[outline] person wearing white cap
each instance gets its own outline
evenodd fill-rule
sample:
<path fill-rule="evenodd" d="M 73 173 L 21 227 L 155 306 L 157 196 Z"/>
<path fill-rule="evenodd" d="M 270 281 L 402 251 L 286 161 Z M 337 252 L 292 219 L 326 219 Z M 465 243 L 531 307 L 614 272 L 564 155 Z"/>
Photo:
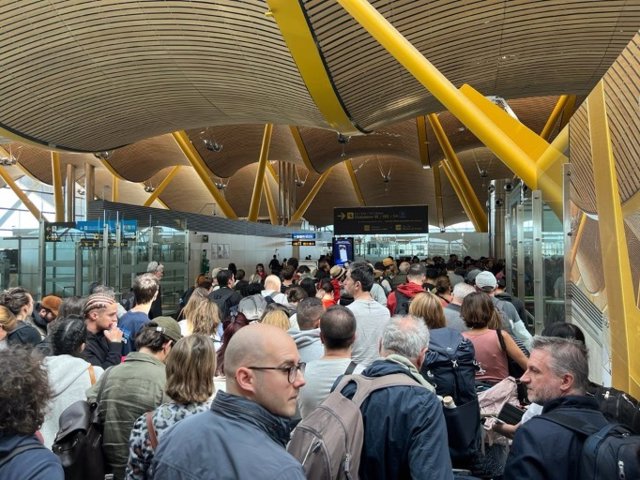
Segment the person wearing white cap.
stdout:
<path fill-rule="evenodd" d="M 532 336 L 527 329 L 514 306 L 510 303 L 499 299 L 495 297 L 495 292 L 498 285 L 496 277 L 490 271 L 482 271 L 475 276 L 475 285 L 477 289 L 490 295 L 496 308 L 501 314 L 504 329 L 509 331 L 529 349 L 531 348 Z"/>

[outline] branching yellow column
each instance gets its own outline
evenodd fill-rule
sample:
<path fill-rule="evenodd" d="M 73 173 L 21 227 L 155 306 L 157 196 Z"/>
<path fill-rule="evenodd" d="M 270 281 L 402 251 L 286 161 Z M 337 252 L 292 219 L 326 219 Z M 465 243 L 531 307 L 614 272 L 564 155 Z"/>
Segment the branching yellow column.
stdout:
<path fill-rule="evenodd" d="M 465 203 L 468 205 L 470 212 L 468 212 L 470 218 L 478 232 L 488 232 L 488 222 L 486 213 L 482 207 L 461 165 L 459 160 L 440 123 L 436 114 L 430 114 L 428 118 L 440 145 L 446 157 L 453 176 L 457 179 L 460 189 L 460 193 L 464 198 Z"/>
<path fill-rule="evenodd" d="M 640 346 L 640 313 L 635 303 L 634 285 L 631 271 L 615 163 L 609 130 L 605 99 L 604 83 L 601 79 L 587 99 L 591 150 L 601 246 L 602 263 L 607 295 L 607 313 L 610 324 L 612 364 L 612 382 L 614 387 L 628 392 L 637 398 L 640 393 L 640 357 L 638 353 Z"/>
<path fill-rule="evenodd" d="M 259 212 L 263 186 L 264 184 L 265 172 L 267 168 L 268 158 L 273 126 L 272 124 L 266 124 L 265 126 L 260 154 L 257 173 L 255 178 L 253 191 L 247 219 L 253 222 L 257 221 Z"/>
<path fill-rule="evenodd" d="M 354 190 L 360 206 L 365 206 L 365 200 L 355 173 L 353 166 L 352 160 L 349 159 L 344 162 L 351 180 Z"/>
<path fill-rule="evenodd" d="M 144 204 L 145 207 L 148 207 L 153 204 L 153 203 L 166 188 L 176 176 L 181 167 L 179 164 L 172 169 L 169 173 L 158 186 L 151 194 Z"/>
<path fill-rule="evenodd" d="M 481 226 L 478 222 L 477 218 L 474 216 L 470 206 L 469 205 L 456 176 L 451 167 L 448 161 L 446 159 L 439 163 L 442 165 L 443 169 L 463 208 L 465 212 L 474 226 L 475 230 L 479 233 L 481 230 Z"/>
<path fill-rule="evenodd" d="M 334 166 L 332 166 L 321 175 L 316 182 L 310 191 L 307 196 L 303 201 L 300 206 L 295 212 L 290 220 L 288 224 L 289 226 L 295 223 L 301 219 L 323 185 L 333 170 Z"/>
<path fill-rule="evenodd" d="M 268 179 L 265 175 L 264 182 L 264 192 L 267 204 L 271 225 L 278 225 L 278 215 L 277 210 L 273 196 L 268 182 Z"/>
<path fill-rule="evenodd" d="M 55 216 L 56 222 L 63 222 L 65 217 L 64 206 L 64 201 L 62 189 L 62 175 L 60 161 L 60 153 L 52 151 L 51 154 L 51 164 L 54 195 Z"/>
<path fill-rule="evenodd" d="M 20 188 L 11 177 L 4 167 L 0 166 L 0 176 L 11 189 L 15 193 L 25 206 L 32 214 L 35 218 L 39 221 L 42 215 L 35 205 L 31 202 L 27 196 Z"/>
<path fill-rule="evenodd" d="M 190 163 L 226 217 L 232 219 L 238 219 L 236 214 L 224 197 L 219 191 L 208 174 L 208 170 L 203 160 L 191 142 L 186 132 L 183 131 L 173 132 L 174 138 Z"/>
<path fill-rule="evenodd" d="M 555 124 L 563 113 L 566 105 L 569 99 L 569 95 L 561 95 L 558 100 L 545 125 L 540 135 L 544 140 L 548 140 Z"/>

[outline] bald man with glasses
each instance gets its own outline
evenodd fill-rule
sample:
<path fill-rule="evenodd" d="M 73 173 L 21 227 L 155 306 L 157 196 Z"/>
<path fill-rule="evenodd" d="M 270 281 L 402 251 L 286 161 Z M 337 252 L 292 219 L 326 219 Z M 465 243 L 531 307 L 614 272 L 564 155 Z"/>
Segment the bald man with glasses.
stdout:
<path fill-rule="evenodd" d="M 255 324 L 240 329 L 232 338 L 225 351 L 226 392 L 218 391 L 210 410 L 185 419 L 160 437 L 153 464 L 154 480 L 183 479 L 253 478 L 268 479 L 306 479 L 301 464 L 284 449 L 290 437 L 289 418 L 295 414 L 299 389 L 306 384 L 303 376 L 305 364 L 301 362 L 295 343 L 285 331 L 269 325 Z"/>

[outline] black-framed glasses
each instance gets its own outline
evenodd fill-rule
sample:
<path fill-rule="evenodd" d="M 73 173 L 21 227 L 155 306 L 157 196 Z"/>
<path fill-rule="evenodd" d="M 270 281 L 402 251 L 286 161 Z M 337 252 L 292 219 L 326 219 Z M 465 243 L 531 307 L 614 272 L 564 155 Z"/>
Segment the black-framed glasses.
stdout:
<path fill-rule="evenodd" d="M 300 371 L 303 375 L 305 370 L 306 364 L 305 362 L 300 362 L 296 365 L 277 367 L 266 367 L 250 366 L 246 368 L 257 370 L 278 370 L 287 373 L 289 383 L 292 384 L 294 383 L 297 377 L 297 372 Z"/>

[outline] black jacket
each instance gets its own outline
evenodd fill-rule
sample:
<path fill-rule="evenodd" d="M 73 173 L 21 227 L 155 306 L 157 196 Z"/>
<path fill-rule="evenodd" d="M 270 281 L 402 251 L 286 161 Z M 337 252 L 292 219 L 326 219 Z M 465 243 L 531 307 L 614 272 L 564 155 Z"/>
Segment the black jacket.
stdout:
<path fill-rule="evenodd" d="M 544 419 L 546 413 L 556 410 L 583 419 L 597 427 L 601 427 L 608 423 L 602 413 L 598 410 L 598 406 L 594 399 L 586 396 L 568 396 L 555 399 L 545 403 L 542 414 L 533 418 L 518 428 L 507 461 L 504 473 L 504 480 L 563 480 L 580 478 L 579 471 L 579 458 L 585 438 L 564 427 Z"/>
<path fill-rule="evenodd" d="M 19 321 L 15 329 L 7 334 L 7 343 L 10 345 L 20 345 L 18 344 L 36 346 L 41 342 L 41 337 L 39 332 L 32 326 L 22 321 Z"/>
<path fill-rule="evenodd" d="M 108 367 L 120 364 L 122 359 L 122 342 L 109 342 L 105 337 L 103 331 L 96 334 L 88 332 L 84 351 L 82 352 L 82 356 L 87 362 L 100 367 L 106 370 Z"/>

